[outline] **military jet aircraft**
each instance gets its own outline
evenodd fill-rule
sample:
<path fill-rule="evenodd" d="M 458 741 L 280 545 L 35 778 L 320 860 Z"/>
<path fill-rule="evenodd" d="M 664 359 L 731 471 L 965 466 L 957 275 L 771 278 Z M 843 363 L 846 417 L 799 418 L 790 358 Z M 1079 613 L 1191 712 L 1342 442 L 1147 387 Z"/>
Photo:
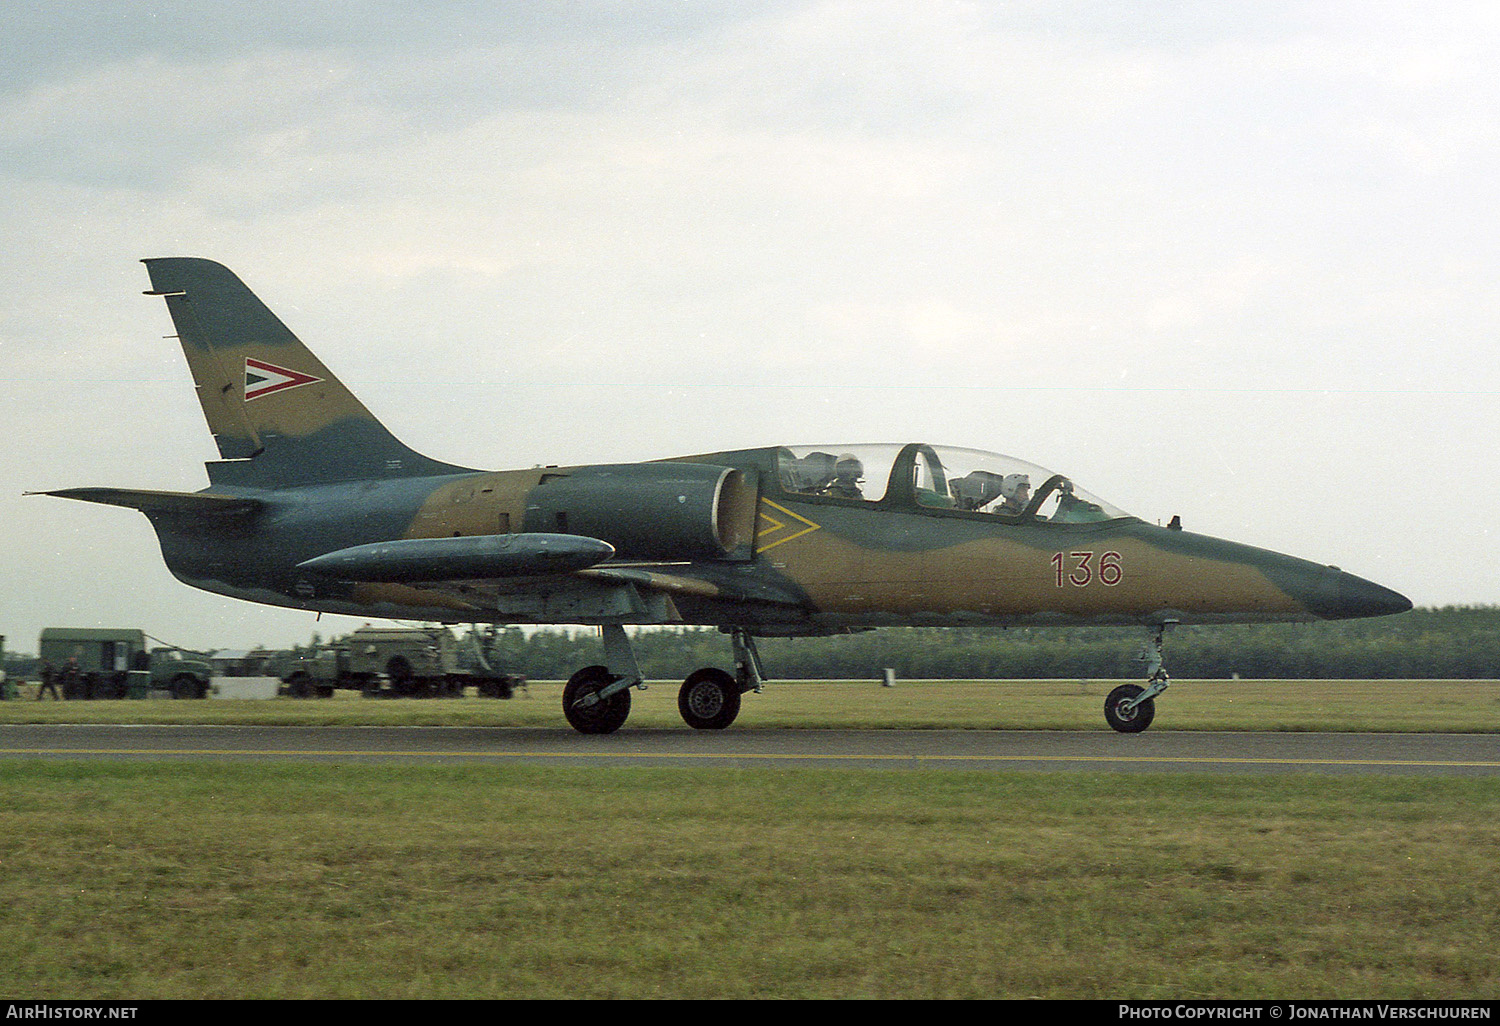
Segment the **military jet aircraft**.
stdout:
<path fill-rule="evenodd" d="M 695 729 L 721 729 L 735 721 L 744 694 L 764 687 L 756 637 L 825 635 L 890 626 L 1138 625 L 1153 633 L 1155 650 L 1146 684 L 1121 684 L 1105 700 L 1106 722 L 1120 732 L 1144 731 L 1169 680 L 1159 657 L 1169 625 L 1322 620 L 1394 614 L 1412 606 L 1398 593 L 1329 566 L 1145 522 L 1088 493 L 1066 477 L 996 453 L 926 444 L 773 446 L 636 463 L 484 471 L 437 462 L 401 444 L 229 269 L 200 258 L 146 259 L 153 295 L 164 298 L 222 460 L 207 464 L 209 488 L 193 493 L 73 487 L 44 494 L 137 509 L 150 519 L 170 572 L 190 586 L 255 602 L 360 616 L 458 623 L 598 625 L 604 662 L 577 670 L 563 690 L 564 717 L 580 733 L 606 734 L 625 724 L 633 688 L 644 687 L 625 625 L 706 625 L 729 635 L 735 671 L 706 667 L 691 673 L 679 688 L 680 715 Z"/>

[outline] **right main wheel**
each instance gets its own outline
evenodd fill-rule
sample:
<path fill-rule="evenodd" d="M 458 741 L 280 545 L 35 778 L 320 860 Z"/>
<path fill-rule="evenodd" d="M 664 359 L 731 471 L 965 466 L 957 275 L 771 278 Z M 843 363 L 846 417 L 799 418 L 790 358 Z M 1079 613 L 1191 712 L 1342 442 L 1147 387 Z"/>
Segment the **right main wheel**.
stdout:
<path fill-rule="evenodd" d="M 697 729 L 723 729 L 735 721 L 741 706 L 741 694 L 737 681 L 725 671 L 711 667 L 695 671 L 685 680 L 679 691 L 678 701 L 680 714 L 688 725 Z"/>

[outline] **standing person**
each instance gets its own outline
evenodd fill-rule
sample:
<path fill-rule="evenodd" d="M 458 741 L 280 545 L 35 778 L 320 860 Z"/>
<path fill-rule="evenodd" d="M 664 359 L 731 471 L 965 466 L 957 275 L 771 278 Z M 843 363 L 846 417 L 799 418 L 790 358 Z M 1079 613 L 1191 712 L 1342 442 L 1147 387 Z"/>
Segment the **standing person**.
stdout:
<path fill-rule="evenodd" d="M 59 700 L 60 698 L 56 682 L 57 673 L 49 659 L 44 664 L 41 671 L 41 683 L 37 695 L 37 700 L 41 700 L 46 692 L 50 690 L 53 700 Z"/>
<path fill-rule="evenodd" d="M 86 697 L 77 693 L 82 686 L 81 675 L 76 656 L 69 658 L 60 674 L 62 695 L 66 697 Z"/>

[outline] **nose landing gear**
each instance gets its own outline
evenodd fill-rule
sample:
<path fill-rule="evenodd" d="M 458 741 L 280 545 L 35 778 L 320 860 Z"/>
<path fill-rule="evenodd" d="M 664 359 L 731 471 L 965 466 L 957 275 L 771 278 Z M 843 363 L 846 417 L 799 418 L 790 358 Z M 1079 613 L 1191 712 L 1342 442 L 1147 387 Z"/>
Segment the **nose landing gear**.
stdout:
<path fill-rule="evenodd" d="M 1154 698 L 1170 686 L 1170 677 L 1163 668 L 1162 659 L 1165 631 L 1176 622 L 1168 620 L 1157 626 L 1151 645 L 1144 654 L 1149 673 L 1147 685 L 1143 687 L 1133 684 L 1120 685 L 1111 691 L 1105 700 L 1104 715 L 1110 727 L 1121 733 L 1138 733 L 1150 726 L 1155 714 Z"/>

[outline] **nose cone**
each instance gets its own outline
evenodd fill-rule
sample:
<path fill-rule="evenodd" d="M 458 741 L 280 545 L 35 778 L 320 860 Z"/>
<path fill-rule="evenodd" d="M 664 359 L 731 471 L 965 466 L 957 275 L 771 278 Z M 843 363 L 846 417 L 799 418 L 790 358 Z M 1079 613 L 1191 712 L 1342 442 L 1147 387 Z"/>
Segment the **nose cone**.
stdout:
<path fill-rule="evenodd" d="M 1400 593 L 1354 575 L 1329 567 L 1317 590 L 1313 611 L 1325 619 L 1349 619 L 1396 614 L 1412 609 L 1412 602 Z"/>

